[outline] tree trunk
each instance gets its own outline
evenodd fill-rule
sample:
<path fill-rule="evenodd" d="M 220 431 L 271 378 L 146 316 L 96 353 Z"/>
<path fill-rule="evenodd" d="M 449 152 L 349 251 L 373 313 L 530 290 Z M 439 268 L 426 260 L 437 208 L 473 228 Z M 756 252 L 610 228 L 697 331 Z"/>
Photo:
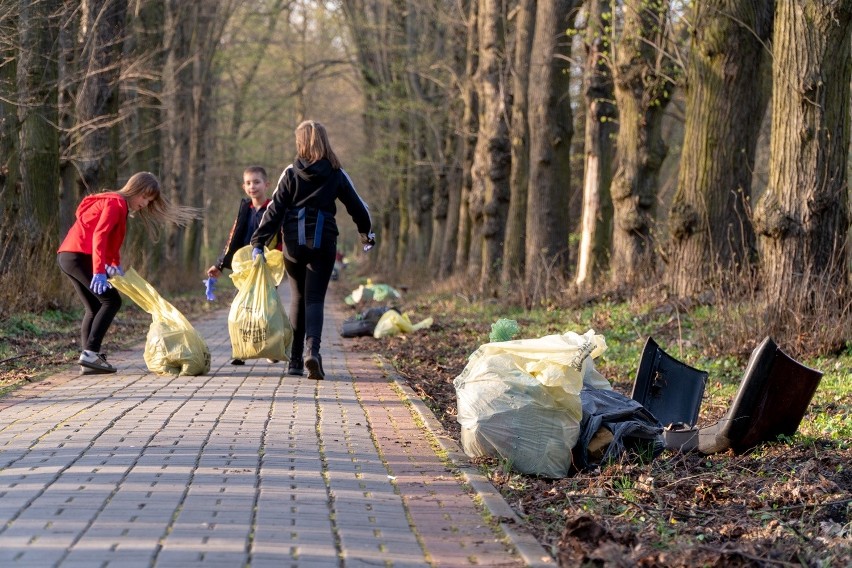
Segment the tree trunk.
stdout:
<path fill-rule="evenodd" d="M 409 189 L 407 144 L 409 140 L 405 101 L 405 66 L 402 54 L 405 49 L 404 5 L 358 0 L 346 0 L 343 5 L 355 44 L 361 80 L 366 97 L 365 120 L 369 156 L 382 162 L 383 168 L 367 181 L 375 190 L 374 194 L 379 196 L 378 203 L 370 205 L 379 212 L 382 230 L 379 234 L 377 255 L 373 255 L 374 263 L 391 272 L 400 266 L 405 258 L 409 219 L 406 207 Z"/>
<path fill-rule="evenodd" d="M 182 203 L 189 184 L 190 148 L 190 127 L 193 110 L 192 106 L 193 68 L 191 63 L 192 45 L 193 5 L 176 0 L 167 0 L 166 5 L 164 46 L 166 50 L 166 60 L 163 72 L 165 123 L 163 145 L 165 153 L 162 181 L 171 201 L 175 203 Z M 165 259 L 176 266 L 183 258 L 184 228 L 173 225 L 166 229 Z"/>
<path fill-rule="evenodd" d="M 529 81 L 530 174 L 526 224 L 527 228 L 525 284 L 534 297 L 541 297 L 554 267 L 558 274 L 564 274 L 567 268 L 569 227 L 568 210 L 570 191 L 570 149 L 573 132 L 573 122 L 568 93 L 570 40 L 566 32 L 573 24 L 573 13 L 576 0 L 538 0 Z"/>
<path fill-rule="evenodd" d="M 79 58 L 75 40 L 78 36 L 80 24 L 77 0 L 64 0 L 65 13 L 59 36 L 59 95 L 58 104 L 60 135 L 60 187 L 59 210 L 59 235 L 65 235 L 75 221 L 75 211 L 81 197 L 77 185 L 77 169 L 72 152 L 73 129 L 75 121 L 74 102 L 77 85 L 77 63 Z"/>
<path fill-rule="evenodd" d="M 0 274 L 4 273 L 9 266 L 10 243 L 16 236 L 13 223 L 19 217 L 19 177 L 18 173 L 19 161 L 19 126 L 15 96 L 10 97 L 2 96 L 0 100 Z M 0 21 L 4 21 L 9 28 L 9 35 L 0 37 L 0 92 L 14 94 L 17 90 L 17 37 L 14 31 L 17 27 L 17 3 L 3 1 L 0 5 Z"/>
<path fill-rule="evenodd" d="M 666 277 L 673 293 L 679 297 L 693 297 L 705 292 L 720 279 L 738 283 L 755 253 L 755 238 L 748 211 L 758 135 L 769 96 L 768 73 L 772 62 L 765 46 L 771 38 L 774 7 L 772 0 L 706 0 L 696 4 L 694 32 L 687 71 L 687 110 L 683 151 L 681 155 L 677 189 L 669 214 L 670 251 Z"/>
<path fill-rule="evenodd" d="M 58 245 L 59 156 L 58 107 L 58 42 L 62 4 L 60 0 L 43 0 L 36 2 L 21 0 L 19 15 L 20 48 L 17 69 L 18 103 L 18 117 L 20 124 L 20 156 L 21 198 L 18 227 L 33 239 L 31 245 L 39 247 L 35 254 L 41 253 L 39 260 L 46 260 L 47 256 L 52 258 Z"/>
<path fill-rule="evenodd" d="M 203 209 L 205 202 L 205 188 L 212 183 L 208 178 L 208 164 L 215 138 L 214 109 L 216 108 L 215 87 L 218 81 L 219 71 L 215 63 L 216 50 L 234 9 L 234 1 L 207 1 L 197 3 L 195 10 L 192 57 L 192 112 L 190 125 L 189 162 L 189 173 L 186 190 L 181 203 Z M 187 225 L 184 235 L 182 266 L 192 272 L 201 270 L 202 220 L 195 220 Z"/>
<path fill-rule="evenodd" d="M 755 211 L 755 229 L 759 236 L 762 276 L 768 311 L 810 313 L 830 293 L 845 293 L 848 281 L 848 268 L 844 250 L 850 223 L 846 165 L 849 147 L 850 54 L 850 27 L 852 20 L 852 1 L 834 2 L 821 0 L 778 3 L 773 40 L 772 123 L 769 184 Z"/>
<path fill-rule="evenodd" d="M 588 290 L 596 284 L 600 276 L 608 268 L 612 228 L 612 204 L 610 190 L 614 152 L 613 140 L 618 130 L 611 71 L 607 61 L 611 54 L 608 44 L 608 30 L 612 16 L 609 0 L 590 0 L 586 34 L 585 95 L 586 104 L 584 181 L 581 234 L 575 282 L 580 289 Z"/>
<path fill-rule="evenodd" d="M 478 50 L 479 40 L 479 0 L 468 0 L 470 4 L 468 23 L 468 36 L 466 66 L 466 71 L 462 80 L 462 95 L 463 113 L 461 131 L 462 145 L 461 159 L 462 181 L 459 198 L 458 227 L 454 259 L 454 272 L 465 273 L 468 265 L 472 238 L 471 231 L 472 220 L 470 210 L 470 199 L 472 187 L 472 170 L 474 153 L 479 129 L 479 98 L 472 78 L 478 73 L 479 63 L 479 54 Z M 452 254 L 452 249 L 448 247 L 447 254 Z"/>
<path fill-rule="evenodd" d="M 661 136 L 661 124 L 664 110 L 670 99 L 673 86 L 671 65 L 664 48 L 668 0 L 663 0 L 652 5 L 644 0 L 625 0 L 622 36 L 615 42 L 614 71 L 615 93 L 619 116 L 616 169 L 611 189 L 614 210 L 613 249 L 611 261 L 611 277 L 614 283 L 635 283 L 640 276 L 647 280 L 655 271 L 655 254 L 651 229 L 654 223 L 659 170 L 668 150 Z"/>
<path fill-rule="evenodd" d="M 163 164 L 165 158 L 163 130 L 164 114 L 161 108 L 160 98 L 163 94 L 163 70 L 165 62 L 164 50 L 165 0 L 147 0 L 141 4 L 130 23 L 128 36 L 125 46 L 123 94 L 122 109 L 128 118 L 123 122 L 127 166 L 128 172 L 149 171 L 163 179 Z M 162 240 L 153 244 L 142 225 L 129 222 L 122 255 L 125 266 L 134 265 L 140 273 L 155 274 L 161 269 L 165 252 L 165 244 Z"/>
<path fill-rule="evenodd" d="M 478 232 L 481 241 L 473 240 L 474 247 L 479 243 L 482 254 L 477 264 L 471 256 L 470 266 L 475 267 L 478 263 L 480 269 L 479 278 L 479 286 L 482 293 L 492 294 L 498 281 L 509 196 L 508 179 L 510 167 L 510 151 L 508 135 L 506 88 L 505 35 L 505 14 L 502 0 L 481 0 L 479 23 L 479 67 L 476 78 L 479 100 L 479 129 L 472 170 L 472 212 L 477 215 L 474 219 L 475 226 L 474 240 Z"/>
<path fill-rule="evenodd" d="M 118 82 L 127 14 L 127 0 L 87 0 L 83 24 L 86 34 L 79 68 L 82 74 L 82 82 L 78 90 L 76 101 L 77 128 L 76 135 L 79 153 L 76 157 L 80 178 L 81 194 L 96 192 L 104 188 L 116 188 L 117 178 L 119 138 L 118 117 L 119 100 L 118 91 Z"/>
<path fill-rule="evenodd" d="M 528 96 L 529 72 L 536 13 L 536 0 L 521 0 L 518 6 L 518 12 L 516 16 L 515 39 L 512 70 L 512 104 L 510 136 L 511 148 L 510 201 L 507 219 L 503 262 L 501 279 L 505 284 L 524 279 L 527 204 L 529 177 L 529 141 Z"/>

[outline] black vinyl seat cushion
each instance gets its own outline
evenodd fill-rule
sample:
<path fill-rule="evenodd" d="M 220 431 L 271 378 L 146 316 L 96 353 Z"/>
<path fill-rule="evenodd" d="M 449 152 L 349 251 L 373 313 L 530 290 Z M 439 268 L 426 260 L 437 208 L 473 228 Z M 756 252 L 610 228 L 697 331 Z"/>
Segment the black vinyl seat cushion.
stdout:
<path fill-rule="evenodd" d="M 637 401 L 655 416 L 663 426 L 676 423 L 682 423 L 691 426 L 696 424 L 700 407 L 708 376 L 707 372 L 696 369 L 678 360 L 665 352 L 650 336 L 643 350 L 633 387 L 631 398 Z"/>
<path fill-rule="evenodd" d="M 781 350 L 770 337 L 766 337 L 751 355 L 742 380 L 733 402 L 726 415 L 713 425 L 699 430 L 698 450 L 706 454 L 721 452 L 731 449 L 736 453 L 742 453 L 763 442 L 776 440 L 780 434 L 790 436 L 796 432 L 822 377 L 822 372 L 808 367 L 793 359 Z"/>

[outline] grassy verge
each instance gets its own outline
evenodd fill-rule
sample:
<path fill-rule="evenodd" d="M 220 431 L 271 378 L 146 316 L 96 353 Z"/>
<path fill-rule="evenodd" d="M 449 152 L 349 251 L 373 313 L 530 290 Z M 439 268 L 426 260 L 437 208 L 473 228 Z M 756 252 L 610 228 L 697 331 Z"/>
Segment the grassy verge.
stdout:
<path fill-rule="evenodd" d="M 473 458 L 544 546 L 565 566 L 595 565 L 606 566 L 845 566 L 852 554 L 852 375 L 852 351 L 848 349 L 829 357 L 795 353 L 797 360 L 824 372 L 824 377 L 795 436 L 764 444 L 745 454 L 684 454 L 667 451 L 652 460 L 635 455 L 561 480 L 517 474 L 505 460 Z M 726 352 L 719 349 L 722 317 L 712 308 L 679 309 L 668 304 L 604 301 L 578 308 L 562 307 L 527 311 L 450 292 L 409 291 L 400 303 L 413 322 L 432 316 L 436 322 L 429 330 L 385 339 L 361 338 L 346 340 L 351 348 L 381 352 L 433 410 L 451 436 L 460 441 L 453 379 L 463 370 L 469 356 L 480 344 L 487 343 L 492 323 L 501 317 L 518 320 L 521 338 L 592 329 L 605 337 L 608 348 L 595 365 L 619 393 L 629 395 L 644 342 L 651 335 L 671 355 L 710 374 L 700 412 L 699 427 L 711 424 L 726 412 L 744 372 L 749 353 L 763 338 L 757 336 Z"/>

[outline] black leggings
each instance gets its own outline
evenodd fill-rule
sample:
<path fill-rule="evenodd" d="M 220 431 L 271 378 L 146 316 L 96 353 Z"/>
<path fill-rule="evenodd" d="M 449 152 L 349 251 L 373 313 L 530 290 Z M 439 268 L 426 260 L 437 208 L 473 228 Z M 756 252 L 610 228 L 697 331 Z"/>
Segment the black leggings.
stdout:
<path fill-rule="evenodd" d="M 289 316 L 294 329 L 294 336 L 292 352 L 293 357 L 301 357 L 306 337 L 313 338 L 314 345 L 318 348 L 322 332 L 324 316 L 324 302 L 336 256 L 336 239 L 324 239 L 319 249 L 311 249 L 294 241 L 285 240 L 284 261 L 291 290 L 291 303 Z"/>
<path fill-rule="evenodd" d="M 102 341 L 121 305 L 122 301 L 118 291 L 111 287 L 100 295 L 94 294 L 89 287 L 93 276 L 92 269 L 92 255 L 80 253 L 60 252 L 57 258 L 59 266 L 64 273 L 70 278 L 79 297 L 83 303 L 85 311 L 81 326 L 81 343 L 82 349 L 100 353 Z"/>

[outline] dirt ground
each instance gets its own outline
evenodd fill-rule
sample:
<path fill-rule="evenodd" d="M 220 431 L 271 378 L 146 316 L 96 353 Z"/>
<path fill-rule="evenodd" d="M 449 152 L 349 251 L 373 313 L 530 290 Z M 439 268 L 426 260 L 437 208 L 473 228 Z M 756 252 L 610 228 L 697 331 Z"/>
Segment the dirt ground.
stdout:
<path fill-rule="evenodd" d="M 631 458 L 596 471 L 556 480 L 514 474 L 493 460 L 475 459 L 532 532 L 563 566 L 650 567 L 708 567 L 769 566 L 852 567 L 852 451 L 825 440 L 807 444 L 768 444 L 740 457 L 730 453 L 707 456 L 666 452 L 646 464 Z M 453 380 L 463 369 L 470 353 L 489 332 L 489 323 L 465 321 L 444 312 L 429 330 L 387 339 L 360 338 L 346 339 L 348 348 L 380 353 L 427 403 L 453 438 L 460 440 Z M 72 331 L 19 338 L 18 355 L 0 362 L 0 387 L 37 380 L 76 357 L 77 339 Z M 124 341 L 114 348 L 130 346 L 144 339 L 151 317 L 137 309 L 123 309 L 112 330 L 112 341 Z M 230 298 L 220 298 L 214 305 L 198 299 L 174 301 L 177 308 L 189 317 L 228 305 Z M 623 393 L 630 385 L 613 383 Z"/>
<path fill-rule="evenodd" d="M 768 444 L 744 456 L 728 453 L 709 456 L 665 452 L 647 464 L 631 458 L 598 470 L 555 480 L 513 474 L 493 460 L 477 458 L 495 485 L 543 545 L 550 550 L 561 566 L 658 567 L 807 566 L 811 567 L 852 566 L 852 450 L 819 441 L 812 445 Z M 469 354 L 478 346 L 471 337 L 488 337 L 489 324 L 454 319 L 452 314 L 442 313 L 430 331 L 382 339 L 364 338 L 346 339 L 354 349 L 381 353 L 427 402 L 455 440 L 460 441 L 453 379 L 463 370 Z M 614 389 L 629 395 L 629 385 L 613 383 Z"/>

